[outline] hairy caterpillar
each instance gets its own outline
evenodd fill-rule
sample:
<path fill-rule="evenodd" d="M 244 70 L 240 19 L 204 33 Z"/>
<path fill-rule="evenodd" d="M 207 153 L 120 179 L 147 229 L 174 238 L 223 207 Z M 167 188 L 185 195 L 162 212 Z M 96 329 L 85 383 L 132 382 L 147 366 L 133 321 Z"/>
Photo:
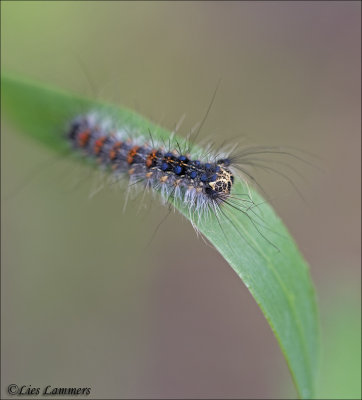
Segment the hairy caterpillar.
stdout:
<path fill-rule="evenodd" d="M 273 245 L 260 230 L 260 226 L 266 227 L 261 218 L 253 209 L 257 206 L 253 200 L 249 191 L 245 193 L 233 193 L 234 175 L 241 171 L 253 180 L 255 179 L 241 166 L 242 162 L 248 164 L 248 155 L 254 155 L 262 152 L 260 148 L 254 148 L 236 155 L 234 147 L 225 151 L 199 150 L 193 147 L 190 141 L 186 141 L 183 145 L 176 141 L 171 140 L 167 143 L 153 138 L 150 131 L 148 140 L 144 133 L 132 132 L 131 128 L 117 123 L 97 111 L 79 114 L 71 120 L 66 130 L 66 136 L 72 148 L 82 152 L 87 157 L 94 159 L 105 168 L 111 171 L 116 179 L 128 178 L 130 187 L 143 185 L 145 189 L 150 189 L 160 193 L 164 204 L 172 200 L 185 204 L 194 228 L 198 233 L 197 222 L 203 217 L 211 213 L 216 216 L 221 227 L 220 219 L 228 217 L 226 210 L 228 207 L 238 210 L 248 216 L 253 225 L 265 239 Z M 279 152 L 267 148 L 263 152 Z"/>
<path fill-rule="evenodd" d="M 218 158 L 209 162 L 203 162 L 182 151 L 181 149 L 166 150 L 164 145 L 155 142 L 152 137 L 152 143 L 145 143 L 143 139 L 129 137 L 125 129 L 107 128 L 94 113 L 78 117 L 71 122 L 68 137 L 75 148 L 84 149 L 89 156 L 97 158 L 100 163 L 110 167 L 116 173 L 128 172 L 131 182 L 142 181 L 146 185 L 160 190 L 163 195 L 169 196 L 172 191 L 174 196 L 179 197 L 198 210 L 202 210 L 211 202 L 217 206 L 228 200 L 234 179 L 232 172 L 228 168 L 231 161 L 227 158 Z"/>

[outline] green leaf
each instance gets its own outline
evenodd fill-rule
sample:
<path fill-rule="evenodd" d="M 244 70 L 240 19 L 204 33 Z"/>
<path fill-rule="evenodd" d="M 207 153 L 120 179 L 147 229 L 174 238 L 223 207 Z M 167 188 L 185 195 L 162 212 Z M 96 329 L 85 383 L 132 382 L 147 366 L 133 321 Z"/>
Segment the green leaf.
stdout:
<path fill-rule="evenodd" d="M 315 383 L 319 352 L 319 331 L 318 316 L 315 295 L 308 268 L 291 236 L 273 210 L 254 189 L 250 188 L 253 200 L 258 204 L 264 204 L 247 213 L 228 208 L 227 217 L 221 214 L 219 220 L 213 213 L 200 221 L 194 221 L 195 226 L 218 250 L 246 285 L 262 310 L 276 336 L 291 371 L 297 390 L 302 398 L 313 398 L 315 391 Z M 66 151 L 69 147 L 64 135 L 64 130 L 67 122 L 76 115 L 87 110 L 100 109 L 149 138 L 149 130 L 154 137 L 166 139 L 170 137 L 170 133 L 139 115 L 129 110 L 113 105 L 82 98 L 7 75 L 2 77 L 2 103 L 7 115 L 16 121 L 25 133 L 56 151 Z M 239 179 L 234 185 L 233 193 L 249 193 L 245 183 Z M 188 219 L 192 218 L 183 204 L 179 203 L 174 205 Z M 182 142 L 183 138 L 176 138 Z"/>
<path fill-rule="evenodd" d="M 345 282 L 340 278 L 337 285 L 333 285 L 329 281 L 323 296 L 324 300 L 321 305 L 322 324 L 324 336 L 322 349 L 321 366 L 317 384 L 317 390 L 318 398 L 325 399 L 361 399 L 361 310 L 360 283 Z"/>

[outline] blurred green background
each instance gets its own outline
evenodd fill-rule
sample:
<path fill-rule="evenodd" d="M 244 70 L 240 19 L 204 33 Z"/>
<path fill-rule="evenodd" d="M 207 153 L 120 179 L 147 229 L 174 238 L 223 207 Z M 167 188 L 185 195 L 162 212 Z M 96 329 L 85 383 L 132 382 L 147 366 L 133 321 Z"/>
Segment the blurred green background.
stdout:
<path fill-rule="evenodd" d="M 357 2 L 39 2 L 1 2 L 1 69 L 18 73 L 78 93 L 113 101 L 133 109 L 171 130 L 185 112 L 186 118 L 179 132 L 184 135 L 202 119 L 220 77 L 221 82 L 216 99 L 202 131 L 201 139 L 240 141 L 257 144 L 292 146 L 316 154 L 325 173 L 298 162 L 294 165 L 306 180 L 286 169 L 307 200 L 307 205 L 286 181 L 272 174 L 257 175 L 310 265 L 320 300 L 323 354 L 318 387 L 318 398 L 361 398 L 360 233 L 360 170 L 361 4 Z M 121 189 L 106 187 L 93 197 L 88 196 L 100 183 L 100 177 L 86 166 L 66 158 L 62 159 L 19 133 L 13 124 L 2 117 L 1 145 L 2 209 L 2 395 L 5 399 L 8 384 L 92 387 L 92 398 L 292 398 L 296 396 L 287 367 L 270 328 L 245 286 L 218 253 L 197 238 L 190 224 L 174 213 L 169 216 L 154 236 L 154 232 L 168 211 L 150 199 L 129 205 L 123 214 L 124 198 Z"/>

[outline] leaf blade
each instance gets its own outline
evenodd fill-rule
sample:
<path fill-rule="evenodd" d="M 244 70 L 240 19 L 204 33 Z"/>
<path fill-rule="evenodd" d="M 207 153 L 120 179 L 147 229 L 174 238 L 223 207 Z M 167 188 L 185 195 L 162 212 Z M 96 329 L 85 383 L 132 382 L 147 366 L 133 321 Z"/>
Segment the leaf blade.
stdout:
<path fill-rule="evenodd" d="M 299 393 L 302 398 L 313 398 L 319 351 L 319 338 L 318 315 L 313 285 L 310 278 L 308 266 L 301 256 L 295 243 L 281 221 L 272 209 L 255 190 L 247 188 L 245 183 L 239 180 L 234 186 L 234 192 L 247 193 L 250 189 L 255 203 L 264 204 L 255 210 L 255 221 L 248 215 L 234 209 L 224 211 L 221 220 L 215 214 L 196 222 L 197 228 L 210 241 L 243 281 L 262 310 L 276 337 L 287 361 Z M 67 150 L 68 146 L 63 134 L 66 122 L 84 110 L 100 108 L 148 136 L 149 128 L 155 137 L 169 139 L 170 133 L 135 113 L 129 110 L 79 97 L 58 90 L 54 90 L 19 78 L 2 75 L 2 97 L 4 108 L 9 116 L 18 122 L 24 132 L 53 150 L 62 152 Z M 267 232 L 271 242 L 277 245 L 279 252 L 264 238 L 258 225 L 259 221 L 266 221 L 271 230 Z M 187 219 L 194 219 L 185 205 L 178 202 L 175 206 Z"/>

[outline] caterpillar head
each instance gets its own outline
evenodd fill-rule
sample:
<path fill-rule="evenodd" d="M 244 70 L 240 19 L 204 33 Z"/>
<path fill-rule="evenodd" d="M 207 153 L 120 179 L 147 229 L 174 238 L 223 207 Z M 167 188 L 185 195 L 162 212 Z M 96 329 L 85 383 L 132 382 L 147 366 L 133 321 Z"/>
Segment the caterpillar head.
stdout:
<path fill-rule="evenodd" d="M 216 179 L 213 181 L 208 183 L 209 187 L 206 191 L 209 196 L 214 199 L 226 199 L 230 194 L 230 193 L 234 179 L 233 175 L 229 169 L 220 166 L 218 171 L 216 175 Z"/>

